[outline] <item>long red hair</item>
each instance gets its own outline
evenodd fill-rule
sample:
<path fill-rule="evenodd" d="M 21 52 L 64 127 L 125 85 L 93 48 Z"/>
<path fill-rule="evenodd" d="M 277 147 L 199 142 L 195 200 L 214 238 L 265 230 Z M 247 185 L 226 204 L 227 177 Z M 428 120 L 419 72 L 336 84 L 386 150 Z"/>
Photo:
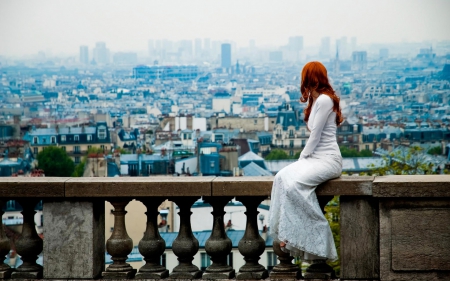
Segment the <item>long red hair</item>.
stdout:
<path fill-rule="evenodd" d="M 326 69 L 323 64 L 317 61 L 313 61 L 306 64 L 303 68 L 301 76 L 302 76 L 301 87 L 300 87 L 302 96 L 299 100 L 304 103 L 308 101 L 308 104 L 304 111 L 304 121 L 308 122 L 309 118 L 312 108 L 313 99 L 311 93 L 315 91 L 320 94 L 324 94 L 328 96 L 332 99 L 333 103 L 333 110 L 336 114 L 336 125 L 338 126 L 344 121 L 339 104 L 340 99 L 335 93 L 329 82 Z"/>

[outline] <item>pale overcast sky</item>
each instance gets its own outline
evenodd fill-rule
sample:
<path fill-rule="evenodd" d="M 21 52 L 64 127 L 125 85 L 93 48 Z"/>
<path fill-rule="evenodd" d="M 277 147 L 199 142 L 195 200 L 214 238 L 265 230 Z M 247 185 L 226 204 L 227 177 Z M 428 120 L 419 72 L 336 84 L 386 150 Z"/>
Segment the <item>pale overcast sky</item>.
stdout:
<path fill-rule="evenodd" d="M 0 0 L 0 55 L 19 55 L 34 54 L 41 50 L 50 50 L 54 53 L 77 54 L 80 45 L 94 46 L 96 41 L 104 41 L 112 51 L 145 50 L 149 39 L 167 39 L 174 40 L 204 38 L 215 40 L 233 40 L 240 46 L 247 46 L 250 39 L 255 39 L 257 45 L 286 45 L 289 36 L 303 35 L 305 45 L 318 45 L 321 37 L 328 36 L 333 38 L 357 36 L 358 43 L 383 43 L 407 41 L 419 42 L 425 40 L 450 40 L 450 0 L 444 0 L 318 0 L 290 0 L 141 0 L 118 1 L 104 0 L 38 0 L 34 1 L 12 0 Z"/>

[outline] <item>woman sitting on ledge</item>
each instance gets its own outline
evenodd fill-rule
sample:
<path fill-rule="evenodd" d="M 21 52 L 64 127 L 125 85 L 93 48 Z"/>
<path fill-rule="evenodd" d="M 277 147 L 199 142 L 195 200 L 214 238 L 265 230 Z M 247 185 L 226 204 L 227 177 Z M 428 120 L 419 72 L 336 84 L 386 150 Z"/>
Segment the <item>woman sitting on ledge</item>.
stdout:
<path fill-rule="evenodd" d="M 284 252 L 289 252 L 291 256 L 299 257 L 303 260 L 329 260 L 333 261 L 338 258 L 331 230 L 327 221 L 319 205 L 315 191 L 316 187 L 321 183 L 340 176 L 342 171 L 342 157 L 336 139 L 336 130 L 343 120 L 339 104 L 339 99 L 329 83 L 326 68 L 319 62 L 308 62 L 302 70 L 301 95 L 301 102 L 308 103 L 304 113 L 305 119 L 310 135 L 306 145 L 301 153 L 299 160 L 289 165 L 278 172 L 274 179 L 271 197 L 271 204 L 269 218 L 269 235 L 275 240 L 281 241 L 280 246 Z"/>

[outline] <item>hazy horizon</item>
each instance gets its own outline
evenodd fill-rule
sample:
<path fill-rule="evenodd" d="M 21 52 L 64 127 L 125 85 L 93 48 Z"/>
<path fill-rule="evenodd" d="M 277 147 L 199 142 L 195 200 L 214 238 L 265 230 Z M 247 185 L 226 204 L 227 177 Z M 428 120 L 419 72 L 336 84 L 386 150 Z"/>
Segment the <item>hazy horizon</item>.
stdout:
<path fill-rule="evenodd" d="M 435 41 L 450 40 L 450 33 L 446 29 L 450 24 L 450 19 L 446 14 L 450 9 L 450 1 L 445 0 L 357 1 L 342 0 L 338 1 L 321 0 L 317 1 L 277 1 L 239 1 L 235 0 L 223 1 L 200 0 L 134 1 L 69 1 L 46 0 L 39 1 L 3 0 L 0 4 L 0 56 L 23 56 L 49 50 L 53 53 L 78 54 L 80 45 L 95 46 L 95 42 L 102 41 L 114 52 L 121 51 L 138 51 L 147 50 L 148 39 L 191 40 L 198 38 L 209 38 L 213 40 L 233 40 L 241 47 L 248 46 L 249 39 L 254 39 L 257 46 L 271 45 L 276 46 L 286 45 L 290 36 L 303 36 L 305 47 L 319 44 L 322 37 L 329 36 L 333 45 L 335 39 L 345 36 L 349 39 L 356 36 L 358 44 Z"/>

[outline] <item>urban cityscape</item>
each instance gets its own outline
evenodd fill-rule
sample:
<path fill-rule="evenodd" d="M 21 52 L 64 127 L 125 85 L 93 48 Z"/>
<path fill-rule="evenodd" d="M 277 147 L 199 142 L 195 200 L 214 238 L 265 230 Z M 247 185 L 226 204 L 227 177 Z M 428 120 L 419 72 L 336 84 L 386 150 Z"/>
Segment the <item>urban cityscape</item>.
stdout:
<path fill-rule="evenodd" d="M 322 37 L 312 44 L 301 32 L 288 36 L 277 45 L 261 44 L 250 36 L 244 44 L 240 40 L 199 37 L 178 40 L 156 37 L 140 38 L 146 42 L 147 50 L 118 50 L 111 48 L 107 40 L 80 42 L 70 54 L 60 54 L 49 49 L 22 56 L 0 54 L 0 177 L 106 177 L 118 179 L 128 177 L 258 177 L 271 176 L 298 159 L 310 135 L 304 120 L 305 103 L 300 102 L 301 69 L 308 61 L 320 61 L 327 68 L 329 79 L 339 99 L 345 121 L 337 128 L 337 139 L 343 158 L 343 174 L 355 177 L 385 175 L 450 174 L 450 40 L 407 40 L 400 42 L 360 42 L 359 37 L 343 34 Z M 161 264 L 169 269 L 179 264 L 172 246 L 183 220 L 177 215 L 179 207 L 172 201 L 165 200 L 159 207 L 158 229 L 168 248 L 161 257 Z M 223 218 L 226 233 L 233 243 L 227 262 L 237 272 L 244 263 L 238 250 L 238 244 L 246 229 L 245 205 L 234 199 L 225 206 Z M 205 250 L 205 243 L 211 232 L 213 221 L 211 204 L 199 198 L 192 206 L 192 231 L 201 244 L 193 262 L 203 271 L 213 263 Z M 133 242 L 133 249 L 126 261 L 137 270 L 146 262 L 137 247 L 146 225 L 134 223 L 143 220 L 146 206 L 134 199 L 127 206 L 127 231 Z M 266 198 L 257 208 L 259 212 L 257 226 L 265 244 L 265 251 L 259 262 L 271 271 L 279 262 L 266 231 L 270 200 Z M 4 213 L 2 221 L 6 235 L 13 241 L 23 229 L 22 207 L 15 200 L 1 201 Z M 113 205 L 105 201 L 105 241 L 114 231 Z M 36 232 L 43 238 L 43 204 L 41 200 L 36 207 Z M 13 246 L 4 261 L 13 268 L 19 267 L 22 263 Z M 340 201 L 336 198 L 327 205 L 329 223 L 338 221 L 338 214 L 333 211 Z M 105 253 L 106 266 L 114 263 L 110 255 Z M 392 162 L 402 163 L 401 169 L 390 166 Z M 40 254 L 38 264 L 44 263 Z"/>

